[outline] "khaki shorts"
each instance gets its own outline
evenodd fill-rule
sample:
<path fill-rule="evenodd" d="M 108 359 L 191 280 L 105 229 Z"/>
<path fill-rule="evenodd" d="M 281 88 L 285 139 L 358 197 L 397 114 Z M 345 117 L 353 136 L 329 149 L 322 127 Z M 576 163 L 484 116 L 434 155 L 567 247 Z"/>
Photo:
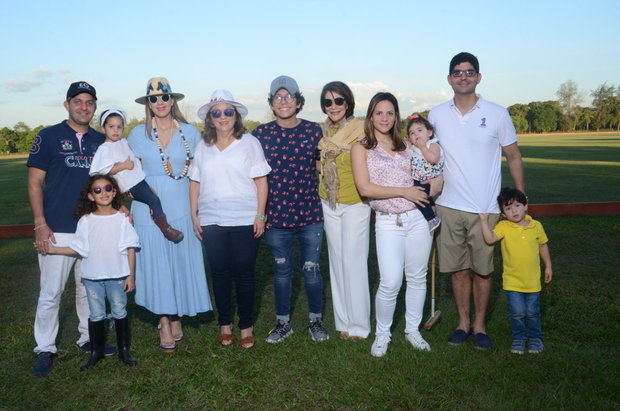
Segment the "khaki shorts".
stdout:
<path fill-rule="evenodd" d="M 441 272 L 448 273 L 469 269 L 480 275 L 486 276 L 491 274 L 494 268 L 493 259 L 494 246 L 487 245 L 482 234 L 480 219 L 478 214 L 453 209 L 437 205 L 436 213 L 442 219 L 437 241 L 439 260 L 439 267 Z M 489 214 L 489 226 L 492 230 L 499 218 L 499 214 Z"/>

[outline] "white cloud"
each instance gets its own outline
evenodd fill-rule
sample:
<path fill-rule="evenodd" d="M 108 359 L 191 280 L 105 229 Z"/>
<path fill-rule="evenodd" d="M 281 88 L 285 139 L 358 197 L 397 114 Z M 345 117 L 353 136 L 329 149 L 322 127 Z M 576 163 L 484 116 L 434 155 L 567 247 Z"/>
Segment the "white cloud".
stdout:
<path fill-rule="evenodd" d="M 420 93 L 396 90 L 389 85 L 381 81 L 376 80 L 371 82 L 361 83 L 348 83 L 355 96 L 358 115 L 365 115 L 367 107 L 372 97 L 378 92 L 392 92 L 399 102 L 401 117 L 405 117 L 413 112 L 427 110 L 440 103 L 449 99 L 450 95 L 444 88 L 437 91 L 424 93 Z"/>
<path fill-rule="evenodd" d="M 28 76 L 20 78 L 7 80 L 4 84 L 6 91 L 11 93 L 27 92 L 33 89 L 41 86 L 56 76 L 66 76 L 70 71 L 66 69 L 52 70 L 42 65 L 37 68 L 32 70 Z"/>
<path fill-rule="evenodd" d="M 22 78 L 20 79 L 13 79 L 5 81 L 5 90 L 8 92 L 28 92 L 33 88 L 37 87 L 41 85 L 41 80 L 35 80 Z"/>

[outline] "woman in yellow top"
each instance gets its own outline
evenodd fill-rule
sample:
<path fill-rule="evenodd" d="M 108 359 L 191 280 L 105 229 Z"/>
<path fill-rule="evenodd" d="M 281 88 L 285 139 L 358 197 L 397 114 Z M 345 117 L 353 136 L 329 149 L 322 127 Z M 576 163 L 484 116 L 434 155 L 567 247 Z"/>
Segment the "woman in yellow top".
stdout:
<path fill-rule="evenodd" d="M 323 137 L 318 144 L 321 154 L 321 169 L 319 192 L 322 202 L 324 217 L 324 225 L 327 241 L 329 257 L 330 279 L 336 330 L 340 332 L 342 338 L 365 339 L 370 331 L 370 302 L 367 261 L 369 246 L 369 232 L 370 208 L 361 198 L 354 183 L 351 167 L 350 152 L 351 146 L 364 137 L 364 122 L 353 117 L 355 102 L 350 88 L 342 82 L 336 81 L 325 85 L 321 94 L 321 109 L 328 117 L 322 125 Z"/>

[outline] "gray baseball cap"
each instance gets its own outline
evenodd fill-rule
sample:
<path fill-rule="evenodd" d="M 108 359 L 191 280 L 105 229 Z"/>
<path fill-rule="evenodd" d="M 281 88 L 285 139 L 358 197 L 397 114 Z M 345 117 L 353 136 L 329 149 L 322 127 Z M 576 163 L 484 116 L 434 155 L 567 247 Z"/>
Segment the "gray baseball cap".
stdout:
<path fill-rule="evenodd" d="M 288 76 L 283 75 L 274 79 L 271 84 L 270 89 L 270 97 L 273 97 L 279 90 L 283 88 L 287 90 L 292 96 L 299 92 L 299 87 L 296 81 L 292 78 Z"/>

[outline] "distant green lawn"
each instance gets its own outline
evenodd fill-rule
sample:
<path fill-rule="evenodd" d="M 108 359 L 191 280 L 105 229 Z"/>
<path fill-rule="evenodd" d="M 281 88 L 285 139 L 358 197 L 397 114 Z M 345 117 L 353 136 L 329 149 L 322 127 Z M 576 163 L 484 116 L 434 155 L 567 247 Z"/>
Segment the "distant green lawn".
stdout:
<path fill-rule="evenodd" d="M 578 134 L 572 135 L 562 134 L 545 136 L 531 135 L 520 137 L 519 144 L 524 160 L 527 193 L 531 203 L 607 201 L 620 201 L 620 133 L 607 133 L 603 134 Z M 512 184 L 507 168 L 504 166 L 504 184 Z"/>
<path fill-rule="evenodd" d="M 528 197 L 532 203 L 610 201 L 620 201 L 620 133 L 607 133 L 603 134 L 583 134 L 573 135 L 561 134 L 549 136 L 531 135 L 520 137 L 519 143 L 524 159 Z M 0 225 L 31 223 L 32 218 L 27 199 L 26 183 L 27 179 L 26 156 L 0 156 L 0 188 L 3 200 L 0 204 Z M 512 184 L 504 160 L 503 169 L 503 180 L 505 185 Z"/>

